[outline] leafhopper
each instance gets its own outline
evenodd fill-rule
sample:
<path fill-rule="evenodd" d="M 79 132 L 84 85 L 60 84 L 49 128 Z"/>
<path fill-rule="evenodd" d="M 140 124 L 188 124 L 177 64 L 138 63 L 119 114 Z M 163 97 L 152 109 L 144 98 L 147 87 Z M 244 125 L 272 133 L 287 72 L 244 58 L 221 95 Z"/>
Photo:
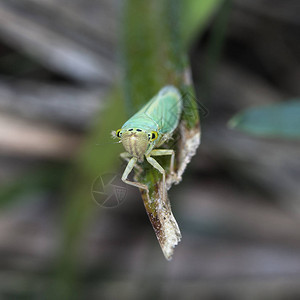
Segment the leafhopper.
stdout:
<path fill-rule="evenodd" d="M 145 158 L 149 164 L 160 172 L 162 177 L 162 181 L 158 204 L 156 210 L 157 216 L 153 217 L 149 216 L 165 256 L 169 260 L 172 255 L 174 246 L 181 240 L 181 234 L 179 228 L 171 210 L 167 194 L 166 171 L 158 162 L 154 157 L 157 156 L 170 156 L 170 173 L 172 178 L 171 182 L 176 182 L 176 175 L 174 171 L 174 165 L 175 153 L 173 149 L 166 149 L 158 148 L 171 138 L 174 131 L 178 126 L 182 110 L 182 98 L 178 89 L 173 86 L 165 86 L 140 110 L 129 119 L 121 128 L 113 132 L 113 136 L 119 138 L 124 147 L 127 152 L 121 153 L 121 157 L 127 161 L 128 163 L 122 176 L 122 181 L 145 191 L 149 200 L 149 190 L 147 185 L 139 182 L 128 180 L 128 176 L 134 167 L 141 172 L 141 168 L 137 162 L 143 162 Z"/>

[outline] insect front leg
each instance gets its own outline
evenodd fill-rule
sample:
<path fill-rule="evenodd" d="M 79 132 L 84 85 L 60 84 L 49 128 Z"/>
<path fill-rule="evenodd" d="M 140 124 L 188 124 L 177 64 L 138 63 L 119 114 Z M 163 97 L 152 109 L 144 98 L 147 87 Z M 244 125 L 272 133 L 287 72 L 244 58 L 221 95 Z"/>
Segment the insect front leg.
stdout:
<path fill-rule="evenodd" d="M 147 185 L 142 184 L 142 183 L 137 182 L 133 182 L 126 179 L 136 164 L 137 160 L 137 158 L 136 157 L 132 157 L 129 161 L 124 171 L 121 180 L 122 178 L 122 181 L 128 184 L 139 188 L 142 189 L 146 190 L 147 194 L 148 195 L 149 195 L 149 191 Z"/>
<path fill-rule="evenodd" d="M 132 157 L 132 155 L 127 152 L 122 152 L 121 154 L 120 152 L 120 157 L 126 161 L 129 162 Z M 139 165 L 135 164 L 134 167 L 138 172 L 137 176 L 138 176 L 142 173 L 143 169 Z"/>

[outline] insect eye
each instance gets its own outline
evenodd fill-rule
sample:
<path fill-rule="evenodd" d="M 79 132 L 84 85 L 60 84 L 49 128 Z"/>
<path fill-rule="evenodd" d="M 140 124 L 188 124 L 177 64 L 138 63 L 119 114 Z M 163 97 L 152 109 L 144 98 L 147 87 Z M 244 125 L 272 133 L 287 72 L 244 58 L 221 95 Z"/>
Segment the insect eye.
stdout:
<path fill-rule="evenodd" d="M 157 139 L 158 135 L 159 134 L 155 131 L 152 131 L 151 134 L 151 140 L 153 141 Z"/>
<path fill-rule="evenodd" d="M 118 129 L 116 132 L 116 136 L 119 138 L 121 138 L 121 129 Z"/>

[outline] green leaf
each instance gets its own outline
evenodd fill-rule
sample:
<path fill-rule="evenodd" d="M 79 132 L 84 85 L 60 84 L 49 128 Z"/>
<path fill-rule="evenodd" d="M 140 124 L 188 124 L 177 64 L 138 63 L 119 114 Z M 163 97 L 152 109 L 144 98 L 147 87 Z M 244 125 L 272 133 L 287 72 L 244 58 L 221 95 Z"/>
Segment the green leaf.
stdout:
<path fill-rule="evenodd" d="M 300 139 L 300 103 L 299 98 L 282 103 L 250 108 L 237 114 L 230 120 L 228 124 L 230 128 L 234 128 L 250 134 L 262 137 L 271 137 L 293 139 Z"/>

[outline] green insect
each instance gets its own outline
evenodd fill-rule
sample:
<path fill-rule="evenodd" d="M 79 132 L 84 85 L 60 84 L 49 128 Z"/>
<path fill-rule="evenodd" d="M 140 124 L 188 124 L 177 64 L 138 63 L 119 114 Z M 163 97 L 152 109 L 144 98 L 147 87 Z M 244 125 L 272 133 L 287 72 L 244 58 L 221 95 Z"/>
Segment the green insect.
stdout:
<path fill-rule="evenodd" d="M 166 175 L 164 169 L 152 156 L 159 156 L 170 155 L 170 172 L 174 175 L 174 164 L 175 152 L 171 149 L 155 149 L 171 138 L 172 134 L 177 127 L 179 122 L 182 110 L 182 98 L 178 89 L 173 86 L 165 86 L 140 110 L 127 121 L 120 129 L 113 133 L 113 136 L 118 137 L 122 143 L 127 152 L 121 153 L 121 157 L 128 161 L 127 166 L 122 176 L 122 181 L 128 184 L 145 190 L 149 194 L 147 185 L 137 182 L 129 181 L 127 178 L 134 167 L 140 169 L 136 162 L 142 162 L 145 158 L 156 169 L 162 174 L 163 182 L 162 200 L 165 202 L 166 198 Z"/>

